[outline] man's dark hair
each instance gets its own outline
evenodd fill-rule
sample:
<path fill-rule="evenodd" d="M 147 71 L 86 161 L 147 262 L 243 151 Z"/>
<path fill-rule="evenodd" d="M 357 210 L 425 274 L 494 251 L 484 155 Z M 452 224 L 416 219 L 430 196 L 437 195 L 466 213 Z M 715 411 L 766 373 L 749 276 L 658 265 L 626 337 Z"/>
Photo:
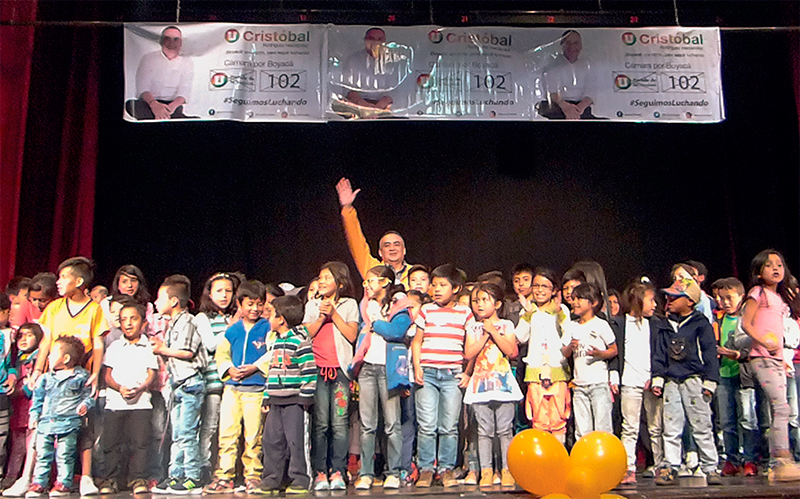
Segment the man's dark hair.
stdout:
<path fill-rule="evenodd" d="M 82 289 L 86 289 L 93 279 L 94 275 L 94 262 L 85 257 L 79 256 L 77 257 L 69 258 L 61 263 L 58 268 L 59 275 L 64 268 L 69 268 L 72 274 L 83 279 Z"/>
<path fill-rule="evenodd" d="M 498 286 L 502 291 L 504 295 L 507 287 L 506 282 L 501 271 L 497 270 L 481 273 L 476 280 L 479 283 L 490 283 Z"/>
<path fill-rule="evenodd" d="M 16 276 L 9 280 L 6 286 L 5 291 L 8 295 L 12 295 L 14 296 L 19 295 L 21 291 L 29 289 L 29 287 L 31 280 L 30 278 L 22 276 Z"/>
<path fill-rule="evenodd" d="M 66 367 L 70 368 L 83 364 L 83 359 L 85 355 L 85 349 L 81 340 L 74 336 L 60 336 L 53 342 L 60 344 L 63 352 L 70 356 L 70 360 Z"/>
<path fill-rule="evenodd" d="M 165 34 L 167 30 L 174 29 L 180 32 L 182 37 L 182 31 L 177 26 L 171 25 L 172 26 L 168 26 L 162 30 L 159 39 L 159 43 L 163 45 L 165 37 Z"/>
<path fill-rule="evenodd" d="M 437 267 L 431 272 L 431 281 L 435 278 L 446 278 L 453 288 L 459 287 L 463 287 L 465 279 L 461 271 L 452 264 L 448 263 Z"/>
<path fill-rule="evenodd" d="M 582 299 L 586 299 L 593 304 L 593 310 L 596 315 L 602 308 L 604 304 L 599 290 L 595 285 L 588 283 L 582 283 L 573 290 L 571 295 L 573 300 Z"/>
<path fill-rule="evenodd" d="M 11 306 L 11 301 L 8 295 L 4 292 L 0 291 L 0 311 L 10 310 Z"/>
<path fill-rule="evenodd" d="M 177 298 L 179 303 L 180 307 L 184 309 L 188 307 L 191 295 L 191 283 L 188 277 L 179 274 L 175 274 L 166 278 L 160 287 L 166 288 L 167 296 L 170 298 Z"/>
<path fill-rule="evenodd" d="M 266 299 L 266 288 L 264 284 L 257 280 L 249 280 L 241 283 L 236 292 L 236 300 L 240 305 L 246 297 L 255 301 L 260 300 L 265 303 Z"/>
<path fill-rule="evenodd" d="M 696 270 L 698 275 L 704 276 L 708 276 L 708 270 L 706 266 L 702 263 L 698 261 L 692 260 L 687 260 L 685 263 Z"/>
<path fill-rule="evenodd" d="M 141 303 L 130 297 L 126 297 L 127 299 L 117 302 L 123 304 L 119 312 L 121 316 L 121 311 L 130 308 L 135 309 L 143 320 L 146 320 L 147 316 L 147 309 L 145 305 Z"/>
<path fill-rule="evenodd" d="M 57 278 L 52 272 L 44 272 L 35 275 L 31 280 L 29 288 L 29 292 L 43 292 L 45 296 L 50 299 L 57 299 L 58 293 L 56 284 Z"/>
<path fill-rule="evenodd" d="M 295 296 L 283 296 L 275 298 L 272 303 L 276 317 L 282 317 L 286 322 L 286 326 L 291 329 L 302 323 L 304 312 L 303 304 L 301 299 Z"/>

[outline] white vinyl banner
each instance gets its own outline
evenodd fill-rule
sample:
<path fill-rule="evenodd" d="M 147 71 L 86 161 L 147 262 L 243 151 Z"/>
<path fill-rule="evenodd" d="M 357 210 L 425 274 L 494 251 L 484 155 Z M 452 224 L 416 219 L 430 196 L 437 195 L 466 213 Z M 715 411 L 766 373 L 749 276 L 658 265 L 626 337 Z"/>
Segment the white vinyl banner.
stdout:
<path fill-rule="evenodd" d="M 202 24 L 180 26 L 180 30 L 162 25 L 126 25 L 126 118 L 131 121 L 153 119 L 230 119 L 246 121 L 303 121 L 385 119 L 494 120 L 605 120 L 635 122 L 718 122 L 724 119 L 720 66 L 720 44 L 718 28 L 522 28 L 488 27 L 446 28 L 435 26 L 396 27 L 313 25 L 261 25 Z M 190 84 L 185 82 L 190 67 L 194 68 Z"/>
<path fill-rule="evenodd" d="M 190 119 L 256 121 L 323 121 L 320 70 L 326 29 L 325 25 L 246 25 L 216 23 L 212 24 L 161 25 L 125 24 L 125 120 L 142 121 L 157 119 Z"/>

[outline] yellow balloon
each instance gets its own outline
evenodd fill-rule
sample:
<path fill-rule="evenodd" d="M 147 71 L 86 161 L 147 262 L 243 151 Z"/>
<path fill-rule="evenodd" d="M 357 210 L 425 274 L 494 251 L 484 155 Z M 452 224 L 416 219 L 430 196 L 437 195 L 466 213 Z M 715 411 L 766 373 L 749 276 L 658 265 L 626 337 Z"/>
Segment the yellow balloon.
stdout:
<path fill-rule="evenodd" d="M 596 488 L 598 493 L 609 491 L 619 485 L 625 474 L 626 470 L 627 455 L 624 446 L 618 438 L 610 433 L 596 431 L 583 436 L 572 448 L 570 459 L 573 468 L 589 468 L 596 476 Z"/>
<path fill-rule="evenodd" d="M 509 469 L 517 484 L 528 492 L 538 496 L 566 492 L 566 477 L 570 467 L 570 458 L 564 446 L 552 434 L 539 430 L 529 429 L 521 432 L 514 437 L 509 447 L 507 459 Z"/>
<path fill-rule="evenodd" d="M 567 475 L 566 485 L 567 487 L 567 494 L 573 499 L 600 499 L 600 494 L 603 490 L 599 486 L 596 472 L 590 468 L 583 466 L 573 466 Z"/>

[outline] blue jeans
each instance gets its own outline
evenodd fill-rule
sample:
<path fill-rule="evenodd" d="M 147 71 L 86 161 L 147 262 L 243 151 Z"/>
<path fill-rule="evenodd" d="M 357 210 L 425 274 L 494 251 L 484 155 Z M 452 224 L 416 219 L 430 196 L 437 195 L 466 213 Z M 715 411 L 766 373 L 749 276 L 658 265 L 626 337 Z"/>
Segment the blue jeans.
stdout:
<path fill-rule="evenodd" d="M 612 415 L 613 407 L 610 388 L 608 383 L 598 383 L 582 386 L 575 386 L 573 390 L 573 413 L 575 417 L 575 441 L 579 440 L 583 436 L 593 431 L 601 431 L 613 433 Z"/>
<path fill-rule="evenodd" d="M 410 473 L 412 469 L 412 464 L 417 431 L 416 424 L 415 394 L 416 388 L 412 386 L 409 392 L 409 396 L 401 399 L 401 415 L 403 442 L 401 464 L 403 469 Z"/>
<path fill-rule="evenodd" d="M 387 390 L 386 369 L 384 365 L 376 365 L 365 363 L 358 376 L 359 388 L 359 410 L 361 421 L 361 475 L 365 476 L 374 477 L 375 440 L 378 426 L 379 414 L 383 410 L 384 428 L 387 439 L 387 464 L 390 475 L 399 476 L 401 468 L 401 458 L 403 439 L 401 424 L 400 395 L 398 390 L 393 390 L 391 394 Z"/>
<path fill-rule="evenodd" d="M 727 461 L 735 465 L 742 465 L 741 458 L 739 451 L 738 417 L 742 412 L 741 404 L 737 395 L 740 388 L 739 377 L 735 376 L 732 377 L 721 377 L 721 381 L 718 385 L 715 393 L 716 397 L 718 415 L 723 437 L 723 448 Z"/>
<path fill-rule="evenodd" d="M 203 405 L 205 393 L 205 382 L 202 375 L 198 374 L 188 379 L 173 390 L 173 404 L 170 414 L 172 429 L 171 459 L 169 469 L 169 476 L 199 480 L 201 476 L 202 459 L 199 436 L 200 428 L 200 417 Z"/>
<path fill-rule="evenodd" d="M 57 481 L 63 484 L 68 488 L 72 487 L 77 448 L 78 429 L 65 434 L 55 435 L 36 434 L 36 447 L 37 457 L 34 472 L 33 482 L 38 484 L 46 489 L 50 483 L 51 469 L 54 459 L 56 461 L 57 471 Z"/>
<path fill-rule="evenodd" d="M 418 388 L 415 394 L 418 426 L 418 463 L 421 471 L 432 471 L 437 453 L 437 433 L 439 442 L 438 453 L 438 462 L 439 472 L 453 469 L 456 463 L 458 442 L 458 422 L 462 401 L 462 393 L 458 386 L 459 380 L 456 376 L 461 373 L 461 369 L 443 369 L 427 367 L 423 367 L 424 378 L 424 384 Z"/>
<path fill-rule="evenodd" d="M 349 444 L 348 437 L 349 429 L 348 416 L 350 393 L 350 382 L 341 369 L 336 368 L 334 378 L 324 377 L 318 374 L 314 402 L 314 409 L 312 451 L 312 468 L 315 473 L 321 472 L 327 474 L 330 467 L 332 473 L 340 472 L 346 478 L 346 461 Z"/>
<path fill-rule="evenodd" d="M 750 463 L 757 464 L 759 453 L 761 446 L 761 433 L 759 427 L 756 399 L 756 388 L 740 388 L 738 394 L 739 406 L 742 410 L 740 423 L 743 439 L 742 445 L 743 451 L 743 460 Z"/>

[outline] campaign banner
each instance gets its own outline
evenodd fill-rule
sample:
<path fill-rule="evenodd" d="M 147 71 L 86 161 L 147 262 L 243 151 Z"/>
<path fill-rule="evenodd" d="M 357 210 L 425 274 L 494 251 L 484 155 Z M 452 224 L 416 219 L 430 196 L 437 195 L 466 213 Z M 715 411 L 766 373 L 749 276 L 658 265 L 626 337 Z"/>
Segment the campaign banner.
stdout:
<path fill-rule="evenodd" d="M 124 120 L 133 121 L 176 120 L 296 121 L 311 122 L 323 120 L 320 70 L 326 30 L 324 25 L 248 25 L 220 23 L 180 24 L 181 26 L 126 23 L 124 31 L 125 41 L 125 99 Z"/>
<path fill-rule="evenodd" d="M 374 119 L 469 120 L 606 120 L 628 122 L 719 122 L 725 118 L 720 68 L 721 48 L 718 28 L 545 28 L 331 25 L 259 25 L 205 24 L 173 26 L 126 25 L 126 119 L 229 119 L 245 121 L 336 121 Z"/>

